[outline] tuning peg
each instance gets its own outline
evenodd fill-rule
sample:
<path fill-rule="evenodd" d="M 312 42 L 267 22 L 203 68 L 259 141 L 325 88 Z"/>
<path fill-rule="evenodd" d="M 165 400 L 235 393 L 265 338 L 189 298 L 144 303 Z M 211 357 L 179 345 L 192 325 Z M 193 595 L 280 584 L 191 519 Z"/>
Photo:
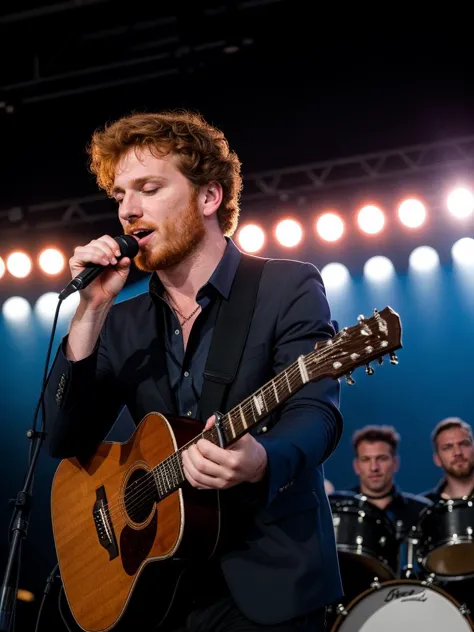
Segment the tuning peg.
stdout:
<path fill-rule="evenodd" d="M 396 365 L 399 363 L 398 358 L 394 352 L 390 353 L 390 360 L 391 364 Z"/>
<path fill-rule="evenodd" d="M 367 365 L 366 366 L 366 374 L 370 376 L 372 376 L 375 372 L 375 370 L 369 364 Z"/>
<path fill-rule="evenodd" d="M 365 320 L 365 316 L 361 314 L 357 318 L 358 322 L 361 323 Z"/>
<path fill-rule="evenodd" d="M 380 357 L 379 357 L 377 361 L 379 365 L 383 365 L 383 362 L 384 360 L 382 356 Z"/>
<path fill-rule="evenodd" d="M 345 376 L 346 382 L 349 386 L 353 385 L 355 384 L 355 380 L 351 377 L 351 373 L 350 373 Z"/>

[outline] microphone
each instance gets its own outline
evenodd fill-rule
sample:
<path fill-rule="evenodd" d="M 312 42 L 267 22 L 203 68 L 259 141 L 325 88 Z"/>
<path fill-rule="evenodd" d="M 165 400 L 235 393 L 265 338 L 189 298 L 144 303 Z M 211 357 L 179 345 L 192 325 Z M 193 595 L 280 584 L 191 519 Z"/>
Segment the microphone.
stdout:
<path fill-rule="evenodd" d="M 84 289 L 104 271 L 107 267 L 97 264 L 90 263 L 85 266 L 87 267 L 73 279 L 69 283 L 59 294 L 58 299 L 63 300 L 76 291 Z M 138 242 L 134 237 L 127 235 L 121 235 L 114 238 L 119 246 L 121 255 L 115 258 L 119 260 L 125 257 L 132 259 L 138 254 L 139 248 Z"/>

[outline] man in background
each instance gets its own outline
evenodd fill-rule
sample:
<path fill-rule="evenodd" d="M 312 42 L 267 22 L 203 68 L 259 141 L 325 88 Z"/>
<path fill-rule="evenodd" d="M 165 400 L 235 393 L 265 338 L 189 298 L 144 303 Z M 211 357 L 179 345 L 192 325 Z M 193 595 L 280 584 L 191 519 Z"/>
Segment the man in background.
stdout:
<path fill-rule="evenodd" d="M 420 513 L 425 507 L 431 504 L 425 497 L 401 491 L 394 480 L 400 464 L 398 453 L 399 435 L 393 427 L 371 425 L 356 431 L 353 436 L 353 446 L 355 454 L 352 467 L 359 478 L 359 484 L 352 490 L 367 497 L 368 501 L 388 514 L 395 524 L 399 539 L 405 538 L 410 529 L 417 524 Z"/>
<path fill-rule="evenodd" d="M 424 494 L 435 503 L 441 500 L 455 499 L 472 496 L 474 489 L 474 444 L 472 428 L 469 424 L 457 417 L 449 417 L 439 422 L 434 429 L 431 436 L 434 452 L 433 457 L 435 464 L 443 470 L 444 475 L 440 482 L 433 488 Z"/>

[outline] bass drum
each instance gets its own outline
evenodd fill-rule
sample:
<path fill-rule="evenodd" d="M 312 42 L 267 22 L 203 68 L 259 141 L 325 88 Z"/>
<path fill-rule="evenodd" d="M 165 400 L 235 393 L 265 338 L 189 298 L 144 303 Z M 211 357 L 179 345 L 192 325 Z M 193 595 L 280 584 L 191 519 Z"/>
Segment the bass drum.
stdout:
<path fill-rule="evenodd" d="M 474 629 L 471 620 L 456 601 L 443 590 L 430 584 L 412 580 L 392 580 L 379 585 L 364 592 L 356 598 L 336 620 L 330 632 L 401 632 L 419 632 L 425 630 L 432 632 L 470 632 Z"/>
<path fill-rule="evenodd" d="M 364 589 L 369 587 L 376 577 L 380 582 L 397 578 L 399 545 L 396 539 L 395 527 L 385 513 L 369 502 L 365 496 L 349 492 L 338 492 L 329 496 L 342 579 L 345 595 L 351 600 Z"/>

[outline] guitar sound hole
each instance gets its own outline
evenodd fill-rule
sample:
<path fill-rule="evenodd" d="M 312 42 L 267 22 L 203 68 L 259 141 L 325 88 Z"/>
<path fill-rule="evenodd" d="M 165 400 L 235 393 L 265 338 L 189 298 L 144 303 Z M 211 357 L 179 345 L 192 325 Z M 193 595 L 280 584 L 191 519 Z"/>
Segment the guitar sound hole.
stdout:
<path fill-rule="evenodd" d="M 141 523 L 145 521 L 151 513 L 155 505 L 157 499 L 156 494 L 156 489 L 152 474 L 146 470 L 138 469 L 131 474 L 125 489 L 125 508 L 128 515 L 131 520 L 136 523 Z"/>

